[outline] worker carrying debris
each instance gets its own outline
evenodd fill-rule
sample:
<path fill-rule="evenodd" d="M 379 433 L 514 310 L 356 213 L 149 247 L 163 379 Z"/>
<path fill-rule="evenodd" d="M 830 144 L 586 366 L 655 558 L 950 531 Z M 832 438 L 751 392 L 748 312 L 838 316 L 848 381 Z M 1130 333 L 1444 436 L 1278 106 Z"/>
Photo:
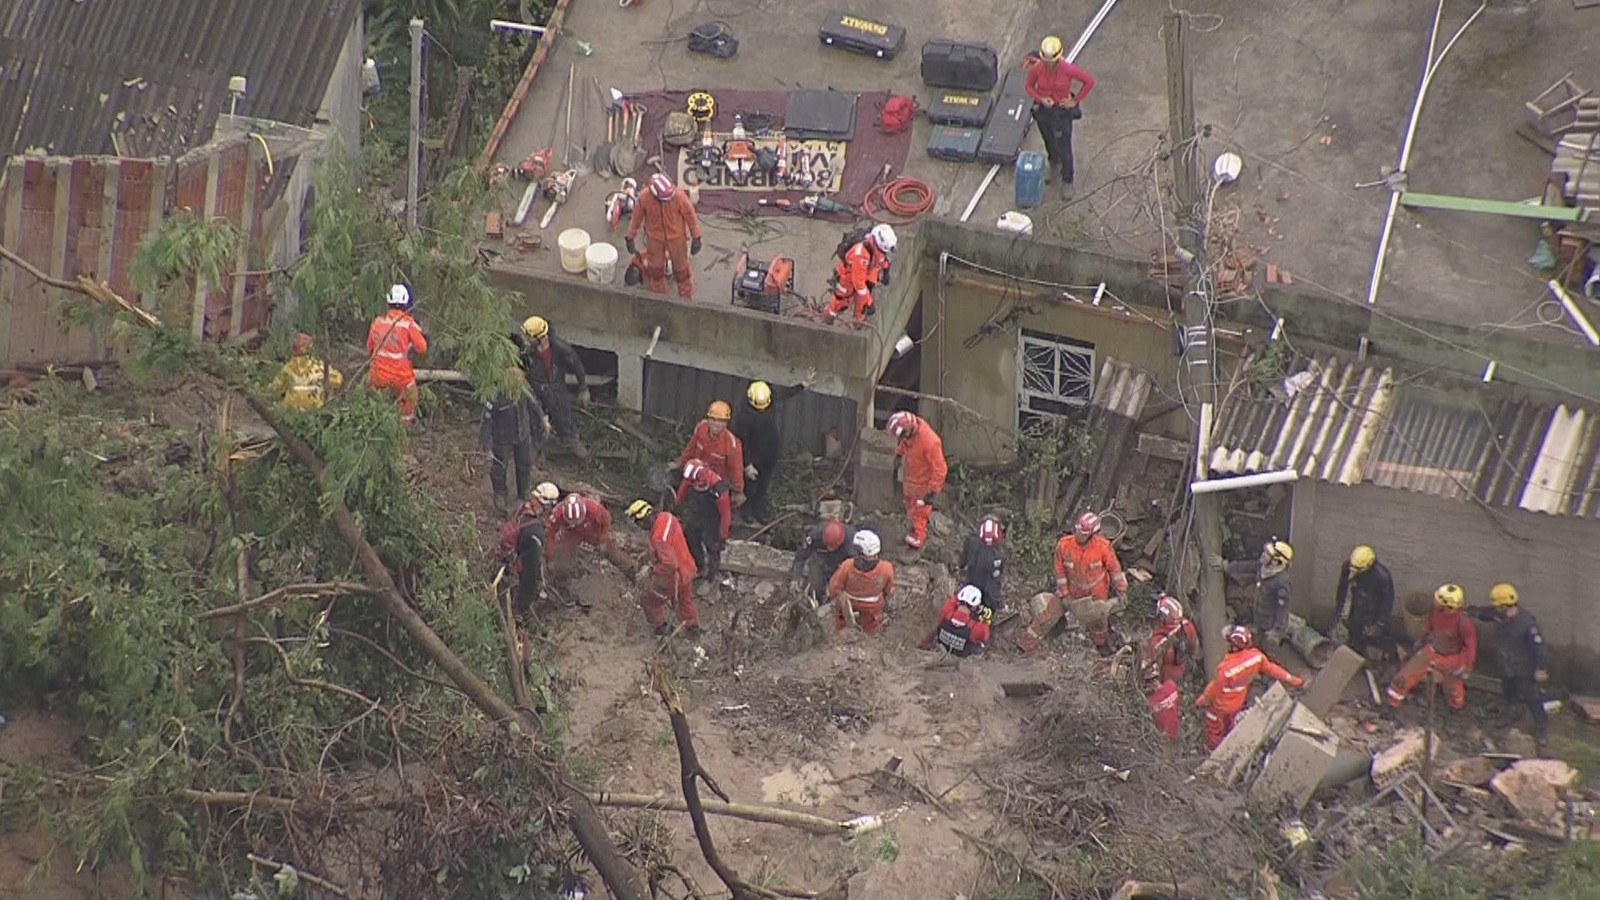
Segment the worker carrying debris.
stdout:
<path fill-rule="evenodd" d="M 1431 672 L 1435 673 L 1444 685 L 1447 701 L 1451 709 L 1459 710 L 1465 707 L 1465 679 L 1475 664 L 1477 649 L 1476 629 L 1471 618 L 1463 612 L 1464 590 L 1457 584 L 1443 584 L 1436 590 L 1434 607 L 1425 619 L 1418 643 L 1419 648 L 1398 671 L 1386 691 L 1388 705 L 1393 708 L 1400 707 L 1411 690 Z"/>
<path fill-rule="evenodd" d="M 958 569 L 964 581 L 980 590 L 984 607 L 994 616 L 1004 611 L 1003 584 L 1003 570 L 1005 561 L 1004 528 L 997 515 L 983 516 L 974 532 L 965 539 L 958 562 Z"/>
<path fill-rule="evenodd" d="M 1126 597 L 1128 589 L 1127 577 L 1109 541 L 1101 532 L 1101 517 L 1093 512 L 1085 512 L 1078 517 L 1071 533 L 1060 537 L 1054 555 L 1056 589 L 1054 595 L 1047 595 L 1042 608 L 1034 611 L 1034 618 L 1017 639 L 1017 647 L 1025 653 L 1035 651 L 1061 619 L 1064 605 L 1085 630 L 1100 656 L 1112 656 L 1109 617 L 1115 603 Z"/>
<path fill-rule="evenodd" d="M 1161 593 L 1156 602 L 1157 623 L 1145 645 L 1142 660 L 1155 666 L 1159 677 L 1179 684 L 1185 675 L 1188 661 L 1197 658 L 1200 647 L 1194 623 L 1186 617 L 1181 602 L 1170 594 Z"/>
<path fill-rule="evenodd" d="M 908 518 L 908 530 L 904 540 L 908 548 L 919 549 L 923 547 L 936 498 L 945 485 L 948 469 L 940 437 L 928 423 L 916 414 L 904 410 L 892 413 L 885 427 L 897 440 L 896 455 L 902 458 L 902 491 Z"/>
<path fill-rule="evenodd" d="M 1259 649 L 1254 647 L 1250 629 L 1240 625 L 1232 625 L 1225 632 L 1230 651 L 1217 666 L 1215 675 L 1196 702 L 1196 706 L 1205 710 L 1204 718 L 1207 748 L 1214 751 L 1231 730 L 1248 697 L 1249 688 L 1262 673 L 1297 690 L 1304 685 L 1303 679 L 1289 672 L 1271 660 Z"/>
<path fill-rule="evenodd" d="M 827 596 L 827 585 L 832 576 L 849 557 L 856 532 L 854 528 L 832 519 L 827 519 L 810 529 L 803 545 L 796 553 L 790 575 L 791 590 L 798 593 L 804 590 L 817 599 Z"/>
<path fill-rule="evenodd" d="M 412 352 L 427 354 L 428 344 L 424 332 L 411 315 L 412 301 L 410 290 L 403 284 L 393 284 L 389 292 L 387 311 L 371 321 L 366 345 L 371 364 L 368 383 L 375 389 L 389 392 L 395 396 L 403 423 L 409 426 L 414 423 L 419 394 L 410 357 Z"/>
<path fill-rule="evenodd" d="M 565 582 L 576 567 L 579 549 L 585 545 L 597 548 L 603 556 L 624 573 L 629 575 L 633 573 L 632 560 L 618 544 L 611 530 L 611 516 L 600 501 L 571 492 L 555 506 L 548 519 L 546 533 L 546 546 L 552 579 Z"/>
<path fill-rule="evenodd" d="M 741 517 L 748 522 L 762 525 L 768 517 L 767 497 L 777 473 L 782 447 L 779 419 L 773 405 L 775 401 L 785 400 L 805 390 L 816 373 L 814 369 L 800 384 L 774 389 L 765 381 L 754 381 L 748 387 L 746 393 L 747 404 L 733 416 L 730 430 L 741 445 L 744 458 L 743 474 L 746 486 L 746 502 L 740 509 Z"/>
<path fill-rule="evenodd" d="M 545 482 L 536 486 L 513 518 L 502 524 L 499 534 L 499 548 L 506 558 L 508 570 L 518 578 L 513 603 L 514 614 L 524 616 L 532 609 L 535 601 L 543 598 L 545 587 L 545 541 L 547 522 L 550 511 L 559 500 L 559 490 L 553 483 Z"/>
<path fill-rule="evenodd" d="M 667 266 L 669 258 L 678 296 L 687 299 L 693 298 L 692 265 L 689 258 L 702 250 L 701 226 L 693 203 L 664 173 L 657 172 L 650 177 L 647 191 L 637 198 L 625 240 L 626 248 L 631 257 L 639 252 L 635 241 L 641 228 L 645 231 L 645 243 L 643 272 L 646 288 L 654 293 L 665 294 Z"/>
<path fill-rule="evenodd" d="M 721 553 L 730 535 L 732 511 L 729 484 L 701 459 L 691 459 L 683 466 L 682 479 L 675 495 L 675 506 L 682 511 L 687 543 L 700 575 L 709 579 L 719 573 Z"/>
<path fill-rule="evenodd" d="M 824 311 L 831 322 L 847 310 L 853 309 L 853 321 L 858 325 L 864 325 L 867 317 L 872 314 L 873 299 L 871 291 L 878 285 L 888 285 L 890 276 L 890 258 L 897 245 L 897 236 L 892 226 L 881 222 L 852 242 L 848 236 L 845 242 L 849 244 L 840 255 L 832 282 L 832 296 Z"/>
<path fill-rule="evenodd" d="M 881 543 L 877 534 L 869 530 L 859 530 L 852 540 L 852 558 L 841 564 L 828 582 L 828 595 L 834 606 L 836 630 L 843 630 L 855 624 L 865 634 L 877 634 L 884 623 L 887 602 L 894 589 L 894 568 L 892 564 L 880 559 Z"/>
<path fill-rule="evenodd" d="M 1175 679 L 1163 676 L 1161 666 L 1153 659 L 1146 659 L 1140 666 L 1141 686 L 1146 696 L 1152 720 L 1158 730 L 1168 737 L 1171 742 L 1176 743 L 1180 740 L 1181 713 L 1179 688 Z"/>
<path fill-rule="evenodd" d="M 1025 81 L 1026 92 L 1034 102 L 1032 116 L 1039 128 L 1050 164 L 1058 168 L 1065 186 L 1073 184 L 1075 174 L 1072 147 L 1073 122 L 1082 116 L 1081 103 L 1088 98 L 1095 85 L 1095 79 L 1088 71 L 1065 59 L 1063 43 L 1057 36 L 1047 36 L 1041 42 L 1037 63 L 1029 66 Z"/>
<path fill-rule="evenodd" d="M 579 437 L 567 384 L 569 374 L 576 379 L 578 405 L 586 407 L 590 401 L 585 370 L 576 352 L 571 345 L 554 334 L 547 320 L 539 316 L 530 316 L 523 321 L 520 329 L 523 371 L 535 399 L 551 423 L 551 430 L 569 453 L 580 460 L 587 459 L 587 454 Z"/>
<path fill-rule="evenodd" d="M 728 429 L 731 417 L 731 406 L 724 401 L 716 400 L 709 404 L 705 417 L 697 424 L 683 450 L 674 461 L 674 466 L 681 469 L 691 460 L 697 460 L 727 482 L 733 494 L 732 499 L 734 508 L 738 508 L 745 503 L 746 467 L 743 443 Z"/>
<path fill-rule="evenodd" d="M 1505 730 L 1515 726 L 1522 715 L 1518 705 L 1525 706 L 1532 715 L 1535 739 L 1540 756 L 1548 756 L 1548 716 L 1539 686 L 1548 681 L 1546 648 L 1535 617 L 1520 606 L 1516 588 L 1507 582 L 1493 585 L 1490 592 L 1491 606 L 1469 606 L 1467 613 L 1477 620 L 1493 623 L 1497 659 L 1506 711 L 1500 726 Z"/>
<path fill-rule="evenodd" d="M 990 640 L 992 613 L 982 602 L 982 592 L 978 587 L 967 583 L 949 598 L 939 612 L 935 628 L 919 645 L 920 649 L 931 650 L 936 645 L 957 657 L 966 657 L 980 653 Z"/>
<path fill-rule="evenodd" d="M 291 357 L 282 367 L 267 389 L 268 394 L 280 397 L 282 405 L 293 411 L 309 411 L 321 409 L 325 401 L 325 389 L 339 390 L 343 382 L 343 374 L 324 360 L 311 354 L 314 339 L 307 333 L 297 333 L 291 341 Z"/>
<path fill-rule="evenodd" d="M 1349 598 L 1348 646 L 1363 657 L 1376 641 L 1385 652 L 1392 651 L 1392 643 L 1384 640 L 1393 610 L 1395 597 L 1393 580 L 1389 570 L 1377 557 L 1373 548 L 1364 544 L 1354 548 L 1341 568 L 1328 633 L 1332 634 L 1339 624 Z"/>
<path fill-rule="evenodd" d="M 1293 557 L 1293 548 L 1286 542 L 1273 537 L 1266 541 L 1258 558 L 1223 562 L 1220 557 L 1213 557 L 1213 563 L 1222 566 L 1227 576 L 1240 583 L 1254 580 L 1256 595 L 1251 624 L 1273 645 L 1280 643 L 1288 624 L 1288 610 L 1292 586 L 1288 573 L 1288 568 Z"/>
<path fill-rule="evenodd" d="M 639 601 L 647 621 L 657 636 L 664 636 L 672 631 L 667 619 L 667 608 L 671 606 L 687 635 L 694 637 L 700 634 L 693 584 L 699 571 L 686 540 L 684 525 L 676 516 L 665 510 L 657 511 L 646 501 L 641 499 L 633 502 L 626 511 L 629 517 L 648 532 L 653 563 L 639 570 L 634 580 L 640 590 Z"/>
<path fill-rule="evenodd" d="M 508 468 L 514 468 L 516 499 L 526 497 L 531 486 L 532 469 L 536 446 L 541 444 L 550 429 L 550 424 L 536 400 L 523 387 L 523 373 L 513 366 L 508 373 L 511 386 L 495 399 L 485 402 L 480 426 L 480 445 L 482 450 L 490 455 L 489 477 L 493 496 L 493 514 L 499 516 L 508 512 Z"/>

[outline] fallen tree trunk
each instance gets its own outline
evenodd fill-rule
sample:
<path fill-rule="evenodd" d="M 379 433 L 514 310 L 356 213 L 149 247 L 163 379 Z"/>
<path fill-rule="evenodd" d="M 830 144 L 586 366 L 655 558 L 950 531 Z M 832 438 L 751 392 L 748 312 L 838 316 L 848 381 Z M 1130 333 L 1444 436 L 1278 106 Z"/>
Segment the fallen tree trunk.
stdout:
<path fill-rule="evenodd" d="M 864 829 L 850 821 L 838 821 L 814 815 L 778 808 L 701 799 L 700 804 L 704 812 L 709 814 L 789 827 L 815 834 L 847 837 Z M 688 805 L 684 799 L 657 794 L 599 792 L 588 796 L 596 807 L 643 809 L 678 812 L 689 812 Z"/>

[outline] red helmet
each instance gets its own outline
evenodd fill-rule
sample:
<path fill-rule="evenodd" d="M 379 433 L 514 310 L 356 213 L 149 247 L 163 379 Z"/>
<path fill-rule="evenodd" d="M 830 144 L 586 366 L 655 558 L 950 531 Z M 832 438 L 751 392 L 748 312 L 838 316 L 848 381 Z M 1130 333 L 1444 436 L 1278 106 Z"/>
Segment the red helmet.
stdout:
<path fill-rule="evenodd" d="M 907 411 L 898 411 L 891 415 L 886 425 L 886 429 L 896 437 L 903 438 L 911 436 L 917 429 L 918 420 L 914 414 Z"/>
<path fill-rule="evenodd" d="M 291 353 L 295 355 L 303 355 L 309 353 L 313 344 L 313 337 L 305 332 L 301 332 L 294 335 L 291 345 Z"/>
<path fill-rule="evenodd" d="M 558 519 L 568 525 L 576 525 L 584 521 L 587 516 L 587 508 L 579 494 L 574 493 L 568 495 L 561 503 L 557 511 Z"/>
<path fill-rule="evenodd" d="M 845 541 L 846 535 L 845 527 L 839 522 L 834 520 L 829 520 L 824 525 L 822 531 L 822 542 L 826 550 L 835 551 L 842 547 Z"/>
<path fill-rule="evenodd" d="M 1158 598 L 1156 605 L 1156 611 L 1158 618 L 1164 623 L 1169 623 L 1177 621 L 1183 618 L 1183 608 L 1179 600 L 1164 592 Z"/>
<path fill-rule="evenodd" d="M 670 200 L 676 192 L 676 188 L 671 179 L 663 173 L 657 172 L 650 177 L 649 184 L 650 192 L 660 201 Z"/>
<path fill-rule="evenodd" d="M 685 481 L 689 481 L 697 491 L 708 491 L 716 482 L 718 477 L 714 471 L 700 459 L 691 459 L 684 464 L 682 475 Z"/>
<path fill-rule="evenodd" d="M 1075 532 L 1080 536 L 1087 536 L 1098 534 L 1101 529 L 1101 519 L 1099 515 L 1093 512 L 1085 512 L 1078 517 L 1075 524 Z"/>
<path fill-rule="evenodd" d="M 986 516 L 980 522 L 978 528 L 978 536 L 982 543 L 989 546 L 995 546 L 1003 539 L 1004 533 L 1003 527 L 999 520 L 992 516 Z"/>
<path fill-rule="evenodd" d="M 1225 635 L 1230 647 L 1235 650 L 1245 649 L 1252 644 L 1252 636 L 1250 630 L 1244 626 L 1234 625 L 1226 629 Z"/>

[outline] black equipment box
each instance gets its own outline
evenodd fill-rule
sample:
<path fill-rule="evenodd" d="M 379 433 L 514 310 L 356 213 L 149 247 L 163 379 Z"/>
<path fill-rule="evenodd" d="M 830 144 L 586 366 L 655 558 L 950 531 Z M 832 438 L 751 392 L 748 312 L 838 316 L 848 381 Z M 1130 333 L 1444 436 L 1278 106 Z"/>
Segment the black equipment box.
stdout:
<path fill-rule="evenodd" d="M 941 91 L 935 93 L 933 100 L 926 110 L 928 118 L 936 125 L 948 125 L 981 129 L 987 123 L 992 107 L 992 99 L 988 94 L 957 91 Z"/>
<path fill-rule="evenodd" d="M 987 45 L 939 39 L 926 41 L 922 47 L 921 78 L 927 86 L 985 92 L 991 90 L 998 81 L 998 57 L 996 51 Z"/>
<path fill-rule="evenodd" d="M 844 12 L 836 12 L 831 14 L 818 33 L 823 45 L 836 46 L 858 53 L 884 59 L 892 59 L 904 45 L 906 33 L 904 27 Z"/>
<path fill-rule="evenodd" d="M 857 94 L 832 90 L 798 90 L 788 93 L 784 118 L 784 133 L 789 137 L 803 140 L 814 139 L 848 141 L 854 137 L 857 106 Z"/>
<path fill-rule="evenodd" d="M 934 125 L 927 149 L 929 156 L 943 160 L 962 162 L 971 161 L 977 158 L 979 146 L 984 131 L 979 128 L 965 128 L 948 125 Z"/>
<path fill-rule="evenodd" d="M 1007 72 L 1001 86 L 995 106 L 984 129 L 978 152 L 978 159 L 987 162 L 1004 164 L 1013 162 L 1018 154 L 1032 124 L 1032 102 L 1025 90 L 1026 72 L 1020 67 Z"/>

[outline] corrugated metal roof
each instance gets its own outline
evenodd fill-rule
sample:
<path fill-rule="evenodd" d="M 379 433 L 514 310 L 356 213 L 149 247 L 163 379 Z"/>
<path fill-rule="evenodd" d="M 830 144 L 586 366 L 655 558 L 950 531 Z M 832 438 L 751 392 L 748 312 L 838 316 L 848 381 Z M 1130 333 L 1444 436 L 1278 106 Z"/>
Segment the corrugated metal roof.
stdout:
<path fill-rule="evenodd" d="M 1108 413 L 1135 420 L 1141 416 L 1151 389 L 1152 381 L 1149 374 L 1130 365 L 1107 356 L 1103 361 L 1095 384 L 1092 405 L 1103 409 Z"/>
<path fill-rule="evenodd" d="M 1488 505 L 1589 518 L 1600 517 L 1600 413 L 1572 402 L 1527 399 L 1500 402 L 1474 382 L 1435 388 L 1397 375 L 1392 367 L 1359 365 L 1327 355 L 1310 362 L 1311 382 L 1290 397 L 1282 388 L 1266 399 L 1238 391 L 1224 402 L 1212 433 L 1211 470 L 1218 474 L 1237 474 L 1293 468 L 1303 477 L 1349 485 L 1368 481 L 1381 486 L 1456 498 L 1474 498 Z"/>
<path fill-rule="evenodd" d="M 208 140 L 228 101 L 227 84 L 232 75 L 245 75 L 249 88 L 237 107 L 239 115 L 311 126 L 345 40 L 360 11 L 356 0 L 0 0 L 0 149 L 9 155 L 34 147 L 62 155 L 115 153 L 111 133 L 116 130 L 122 153 L 179 153 Z"/>
<path fill-rule="evenodd" d="M 702 418 L 710 401 L 720 398 L 737 406 L 743 399 L 750 380 L 732 375 L 649 359 L 645 366 L 642 407 L 645 414 L 691 426 Z M 808 391 L 802 392 L 774 404 L 785 451 L 799 450 L 818 456 L 824 451 L 823 435 L 836 428 L 845 446 L 849 447 L 857 429 L 857 404 L 849 399 Z"/>

